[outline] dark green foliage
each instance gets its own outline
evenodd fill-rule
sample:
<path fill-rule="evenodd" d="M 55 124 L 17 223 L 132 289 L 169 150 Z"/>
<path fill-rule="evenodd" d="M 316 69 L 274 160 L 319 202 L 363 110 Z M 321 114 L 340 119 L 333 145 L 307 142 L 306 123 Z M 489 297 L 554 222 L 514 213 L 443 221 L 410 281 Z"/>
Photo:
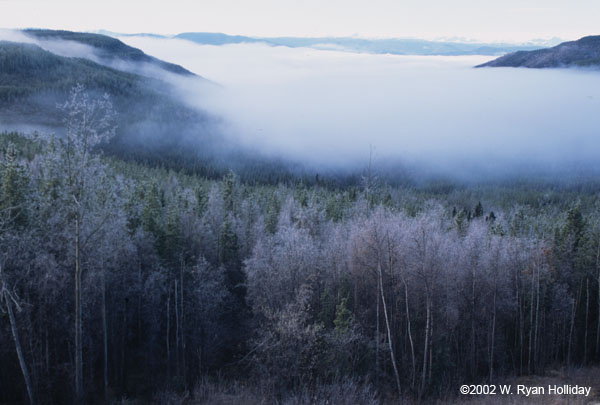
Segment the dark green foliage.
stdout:
<path fill-rule="evenodd" d="M 234 203 L 235 195 L 237 184 L 237 178 L 234 172 L 230 170 L 226 177 L 224 179 L 224 187 L 223 194 L 224 206 L 225 210 L 229 212 L 233 211 L 234 207 Z"/>
<path fill-rule="evenodd" d="M 272 193 L 269 202 L 267 209 L 266 215 L 265 222 L 266 231 L 272 234 L 276 232 L 280 208 L 280 203 L 275 193 Z"/>
<path fill-rule="evenodd" d="M 527 225 L 525 211 L 520 207 L 514 215 L 510 224 L 510 232 L 513 236 L 522 234 L 525 230 Z"/>
<path fill-rule="evenodd" d="M 41 94 L 50 95 L 50 92 L 59 92 L 60 97 L 52 97 L 58 101 L 65 98 L 65 94 L 77 83 L 81 83 L 89 89 L 106 91 L 115 96 L 128 96 L 141 95 L 145 92 L 142 87 L 144 79 L 139 76 L 120 71 L 83 59 L 61 57 L 44 50 L 35 45 L 29 44 L 0 41 L 0 103 L 6 108 L 13 102 L 35 94 L 39 99 Z"/>
<path fill-rule="evenodd" d="M 476 218 L 482 217 L 484 213 L 483 208 L 481 202 L 480 203 L 479 201 L 474 210 L 473 217 Z"/>
<path fill-rule="evenodd" d="M 144 187 L 140 186 L 136 186 L 133 191 L 130 191 L 129 197 L 125 203 L 124 207 L 127 215 L 127 227 L 130 234 L 133 235 L 142 224 L 142 210 L 140 202 L 144 201 L 145 194 L 144 191 Z M 150 220 L 148 216 L 151 212 L 146 212 L 146 230 L 154 226 L 149 224 Z"/>
<path fill-rule="evenodd" d="M 307 207 L 308 203 L 308 197 L 306 188 L 302 182 L 301 182 L 296 189 L 295 199 L 297 200 L 302 207 Z"/>
<path fill-rule="evenodd" d="M 319 323 L 320 323 L 327 328 L 334 326 L 333 321 L 336 315 L 336 303 L 335 296 L 330 293 L 329 289 L 325 289 L 322 293 L 320 298 L 319 303 L 320 310 L 317 317 Z"/>
<path fill-rule="evenodd" d="M 154 181 L 146 187 L 146 191 L 144 193 L 144 201 L 141 216 L 141 224 L 145 232 L 152 234 L 156 239 L 159 246 L 163 238 L 162 227 L 162 206 L 158 186 Z"/>
<path fill-rule="evenodd" d="M 468 225 L 468 217 L 466 211 L 462 208 L 455 217 L 454 215 L 454 222 L 459 232 L 463 232 Z"/>
<path fill-rule="evenodd" d="M 339 303 L 336 308 L 336 316 L 334 320 L 335 329 L 337 333 L 342 334 L 347 332 L 351 324 L 352 319 L 352 315 L 351 311 L 347 307 L 347 299 L 342 297 Z"/>
<path fill-rule="evenodd" d="M 194 76 L 194 74 L 180 66 L 162 61 L 147 55 L 139 49 L 128 46 L 119 40 L 108 36 L 98 34 L 58 30 L 36 29 L 29 29 L 24 31 L 27 34 L 43 40 L 64 40 L 78 42 L 95 48 L 96 56 L 106 62 L 116 60 L 120 60 L 130 62 L 139 62 L 153 65 L 173 73 L 188 76 Z"/>
<path fill-rule="evenodd" d="M 572 251 L 577 252 L 581 242 L 583 235 L 584 237 L 585 223 L 580 208 L 577 206 L 570 209 L 567 213 L 567 219 L 565 227 L 563 229 L 563 236 L 564 238 L 568 237 L 572 238 Z"/>
<path fill-rule="evenodd" d="M 339 195 L 337 196 L 332 196 L 327 199 L 326 204 L 325 211 L 328 218 L 336 222 L 342 220 L 343 216 L 344 205 L 343 196 Z"/>
<path fill-rule="evenodd" d="M 225 282 L 228 289 L 236 298 L 241 303 L 245 303 L 246 289 L 245 283 L 246 277 L 241 265 L 241 261 L 238 238 L 232 228 L 231 220 L 228 214 L 223 223 L 219 239 L 219 263 L 225 267 Z"/>
<path fill-rule="evenodd" d="M 204 213 L 207 207 L 208 199 L 208 194 L 204 186 L 199 184 L 196 188 L 195 194 L 196 198 L 196 212 L 198 216 L 202 216 Z"/>
<path fill-rule="evenodd" d="M 16 132 L 0 132 L 0 153 L 4 155 L 12 144 L 15 150 L 17 158 L 31 161 L 34 157 L 42 152 L 42 144 L 37 133 L 30 137 L 26 137 Z"/>
<path fill-rule="evenodd" d="M 181 250 L 181 221 L 180 214 L 181 210 L 177 203 L 178 202 L 172 202 L 168 205 L 165 221 L 164 231 L 159 249 L 162 258 L 173 267 L 183 259 L 180 254 Z"/>
<path fill-rule="evenodd" d="M 0 216 L 3 220 L 4 226 L 24 227 L 27 223 L 27 198 L 29 182 L 25 169 L 18 161 L 17 153 L 14 144 L 9 143 L 6 150 L 1 168 L 0 209 Z"/>
<path fill-rule="evenodd" d="M 219 258 L 220 263 L 227 267 L 235 268 L 239 268 L 241 264 L 239 256 L 239 249 L 237 236 L 232 228 L 230 216 L 227 215 L 221 229 L 219 240 L 219 245 L 220 249 Z M 235 284 L 231 284 L 233 287 Z"/>
<path fill-rule="evenodd" d="M 385 196 L 382 203 L 383 205 L 390 208 L 393 207 L 393 203 L 394 204 L 392 196 L 390 192 L 386 192 Z"/>

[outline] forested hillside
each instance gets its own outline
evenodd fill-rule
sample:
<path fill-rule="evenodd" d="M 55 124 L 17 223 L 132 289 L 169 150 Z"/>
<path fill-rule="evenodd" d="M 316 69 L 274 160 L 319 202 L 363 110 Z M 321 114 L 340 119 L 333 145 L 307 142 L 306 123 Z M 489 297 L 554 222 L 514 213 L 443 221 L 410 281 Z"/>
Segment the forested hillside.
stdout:
<path fill-rule="evenodd" d="M 109 100 L 92 96 L 77 86 L 60 110 L 67 125 L 63 136 L 4 133 L 0 136 L 0 332 L 0 403 L 76 403 L 216 403 L 222 400 L 231 403 L 397 403 L 400 398 L 417 401 L 453 397 L 460 385 L 494 381 L 509 376 L 543 375 L 557 368 L 598 364 L 600 357 L 600 202 L 596 187 L 574 191 L 555 186 L 490 188 L 471 186 L 430 189 L 386 186 L 371 170 L 356 185 L 336 188 L 290 180 L 271 184 L 253 184 L 232 171 L 219 180 L 145 164 L 127 162 L 101 153 L 100 147 L 115 135 L 114 116 Z"/>
<path fill-rule="evenodd" d="M 168 72 L 186 76 L 197 76 L 181 66 L 163 61 L 148 55 L 139 49 L 128 46 L 119 40 L 106 35 L 59 30 L 37 29 L 28 29 L 23 32 L 41 40 L 64 41 L 69 41 L 90 46 L 93 52 L 93 56 L 97 58 L 106 65 L 112 62 L 126 62 L 143 63 L 163 69 Z"/>
<path fill-rule="evenodd" d="M 524 50 L 510 53 L 476 67 L 515 67 L 540 68 L 592 67 L 597 68 L 600 64 L 600 35 L 584 37 L 576 41 L 564 42 L 551 48 L 532 50 Z"/>
<path fill-rule="evenodd" d="M 119 114 L 117 118 L 118 129 L 116 141 L 123 147 L 123 152 L 131 151 L 132 146 L 156 149 L 163 147 L 168 151 L 182 141 L 183 135 L 176 136 L 172 134 L 185 133 L 186 127 L 191 126 L 193 131 L 201 127 L 202 122 L 207 126 L 211 119 L 208 114 L 199 112 L 187 107 L 174 97 L 172 88 L 166 83 L 156 79 L 111 68 L 87 59 L 60 56 L 45 50 L 33 44 L 0 41 L 0 117 L 4 124 L 23 124 L 44 126 L 49 130 L 64 131 L 62 116 L 56 105 L 64 101 L 73 87 L 78 84 L 85 86 L 88 92 L 97 95 L 109 94 Z M 199 133 L 207 142 L 215 142 L 205 130 Z"/>
<path fill-rule="evenodd" d="M 59 56 L 34 44 L 0 41 L 0 124 L 30 132 L 34 129 L 59 135 L 65 132 L 63 118 L 57 105 L 63 104 L 73 86 L 83 85 L 88 93 L 97 96 L 108 94 L 117 113 L 115 120 L 115 136 L 102 147 L 105 152 L 122 159 L 194 173 L 213 178 L 221 177 L 232 167 L 244 174 L 246 180 L 269 182 L 291 177 L 299 165 L 272 157 L 266 157 L 258 151 L 245 149 L 226 137 L 220 126 L 221 118 L 185 103 L 176 87 L 166 79 L 167 74 L 176 74 L 190 86 L 202 85 L 217 86 L 179 66 L 156 59 L 115 39 L 103 35 L 51 30 L 26 30 L 27 34 L 39 39 L 83 44 L 96 50 L 93 58 Z M 110 67 L 112 61 L 128 64 L 126 71 Z M 145 75 L 147 65 L 154 66 L 161 74 Z"/>

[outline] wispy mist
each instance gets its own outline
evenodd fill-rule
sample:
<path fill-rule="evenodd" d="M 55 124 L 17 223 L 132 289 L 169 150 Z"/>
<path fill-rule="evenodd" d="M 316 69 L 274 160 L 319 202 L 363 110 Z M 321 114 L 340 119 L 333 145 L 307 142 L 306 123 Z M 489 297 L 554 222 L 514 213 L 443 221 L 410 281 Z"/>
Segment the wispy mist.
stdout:
<path fill-rule="evenodd" d="M 47 39 L 43 40 L 36 38 L 26 34 L 22 31 L 16 30 L 8 30 L 2 29 L 0 32 L 0 40 L 15 42 L 34 44 L 48 51 L 60 56 L 69 57 L 76 57 L 89 59 L 100 63 L 100 59 L 96 54 L 94 48 L 85 44 L 73 41 L 55 40 L 51 40 Z"/>

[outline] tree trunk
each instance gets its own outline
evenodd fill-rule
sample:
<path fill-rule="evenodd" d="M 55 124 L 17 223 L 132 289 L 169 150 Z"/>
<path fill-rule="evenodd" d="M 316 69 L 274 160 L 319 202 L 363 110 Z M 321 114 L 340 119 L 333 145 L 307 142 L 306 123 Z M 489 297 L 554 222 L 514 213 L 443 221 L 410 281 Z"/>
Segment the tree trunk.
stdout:
<path fill-rule="evenodd" d="M 46 324 L 45 331 L 45 372 L 47 377 L 49 376 L 49 372 L 50 368 L 49 364 L 50 364 L 49 343 L 48 328 Z"/>
<path fill-rule="evenodd" d="M 129 328 L 127 314 L 127 306 L 129 300 L 125 299 L 123 305 L 123 314 L 121 344 L 121 350 L 119 375 L 121 387 L 121 389 L 125 389 L 125 364 L 126 354 L 127 336 Z"/>
<path fill-rule="evenodd" d="M 167 362 L 167 375 L 170 380 L 171 372 L 171 365 L 170 342 L 170 299 L 171 297 L 170 292 L 170 288 L 168 288 L 167 307 L 167 317 L 166 336 L 166 340 Z"/>
<path fill-rule="evenodd" d="M 572 342 L 575 324 L 575 319 L 578 303 L 581 295 L 582 285 L 583 281 L 581 281 L 579 289 L 576 298 L 572 305 L 572 309 L 570 327 L 568 342 L 567 362 L 567 366 L 570 367 L 571 363 Z"/>
<path fill-rule="evenodd" d="M 376 357 L 375 362 L 376 384 L 377 390 L 379 387 L 379 368 L 380 370 L 379 361 L 379 351 L 380 329 L 380 298 L 377 292 L 376 297 L 377 304 L 376 302 Z M 378 286 L 377 288 L 379 291 L 379 278 L 377 282 Z"/>
<path fill-rule="evenodd" d="M 175 310 L 176 332 L 176 376 L 179 377 L 180 375 L 180 326 L 179 321 L 178 288 L 178 281 L 176 278 L 175 283 Z"/>
<path fill-rule="evenodd" d="M 520 281 L 521 279 L 520 274 L 520 270 L 517 270 L 516 277 L 516 282 L 518 313 L 518 329 L 519 341 L 518 345 L 519 349 L 519 375 L 523 375 L 523 364 L 524 334 L 524 329 L 523 306 L 523 298 L 520 292 Z"/>
<path fill-rule="evenodd" d="M 415 379 L 416 373 L 416 361 L 415 356 L 414 343 L 412 337 L 410 315 L 409 311 L 408 292 L 408 287 L 405 279 L 402 276 L 402 281 L 404 285 L 405 289 L 405 302 L 407 322 L 407 330 L 411 351 L 412 370 L 411 377 L 411 386 L 414 390 Z"/>
<path fill-rule="evenodd" d="M 600 359 L 600 244 L 599 242 L 598 247 L 596 260 L 597 278 L 597 307 L 598 305 L 597 314 L 597 323 L 596 338 L 595 351 L 596 359 Z"/>
<path fill-rule="evenodd" d="M 423 356 L 423 366 L 422 373 L 421 386 L 419 392 L 419 403 L 424 391 L 426 383 L 427 371 L 427 365 L 429 345 L 429 338 L 431 317 L 431 313 L 429 292 L 429 288 L 430 287 L 426 286 L 426 315 L 425 336 Z"/>
<path fill-rule="evenodd" d="M 477 366 L 476 368 L 477 361 L 476 357 L 475 338 L 476 334 L 475 329 L 475 318 L 476 310 L 475 306 L 476 302 L 475 295 L 475 274 L 474 265 L 472 265 L 472 269 L 471 274 L 472 278 L 471 293 L 471 377 L 475 378 L 476 374 Z"/>
<path fill-rule="evenodd" d="M 532 268 L 531 288 L 530 301 L 530 325 L 529 334 L 528 357 L 528 364 L 527 368 L 528 374 L 532 374 L 532 358 L 533 342 L 534 320 L 534 298 L 535 276 L 535 270 Z"/>
<path fill-rule="evenodd" d="M 107 325 L 106 302 L 106 277 L 105 270 L 103 267 L 102 276 L 102 313 L 103 335 L 104 368 L 103 372 L 104 388 L 105 403 L 108 404 L 109 403 L 108 382 L 108 340 Z"/>
<path fill-rule="evenodd" d="M 400 380 L 396 362 L 393 349 L 390 326 L 385 299 L 383 288 L 383 282 L 381 265 L 378 265 L 379 283 L 381 298 L 383 304 L 384 314 L 386 325 L 388 339 L 388 343 L 392 365 L 394 370 L 395 377 L 399 396 L 401 395 L 401 391 Z"/>
<path fill-rule="evenodd" d="M 23 375 L 30 404 L 35 404 L 32 384 L 27 366 L 24 358 L 17 327 L 12 306 L 13 302 L 12 301 L 13 299 L 8 292 L 4 278 L 3 268 L 0 262 L 0 282 L 2 289 L 2 295 L 6 303 L 14 342 L 21 369 Z"/>
<path fill-rule="evenodd" d="M 80 249 L 80 244 L 79 240 L 80 234 L 79 217 L 79 213 L 76 213 L 75 220 L 75 303 L 75 385 L 76 403 L 83 403 L 83 371 L 82 344 L 82 340 L 81 287 Z"/>
<path fill-rule="evenodd" d="M 496 265 L 494 276 L 494 284 L 493 307 L 492 322 L 491 339 L 491 343 L 489 365 L 489 379 L 490 385 L 493 381 L 494 363 L 495 337 L 496 319 L 496 315 L 497 307 L 496 309 L 497 291 L 497 272 L 498 270 Z"/>
<path fill-rule="evenodd" d="M 181 257 L 180 278 L 180 309 L 181 325 L 180 332 L 181 336 L 182 356 L 182 371 L 183 375 L 184 391 L 187 391 L 186 368 L 186 356 L 185 333 L 185 329 L 184 306 L 184 269 L 183 256 Z"/>
<path fill-rule="evenodd" d="M 585 319 L 584 342 L 584 353 L 583 364 L 586 365 L 587 363 L 588 339 L 588 331 L 589 309 L 589 279 L 586 275 L 586 306 Z"/>
<path fill-rule="evenodd" d="M 533 372 L 536 372 L 537 368 L 537 344 L 538 336 L 539 314 L 540 288 L 540 270 L 538 266 L 537 267 L 536 297 L 535 321 L 534 339 L 533 344 Z"/>
<path fill-rule="evenodd" d="M 434 326 L 434 317 L 432 313 L 430 316 L 430 325 L 429 330 L 430 328 L 429 337 L 429 357 L 428 378 L 430 382 L 432 380 L 433 360 L 433 346 L 434 338 L 433 340 Z M 432 302 L 433 301 L 433 297 L 431 297 Z"/>
<path fill-rule="evenodd" d="M 524 296 L 525 292 L 521 293 L 521 277 L 520 270 L 518 270 L 517 277 L 518 275 L 517 286 L 518 309 L 519 313 L 519 356 L 520 360 L 519 371 L 519 375 L 523 375 L 523 370 L 524 348 L 524 326 L 525 322 L 524 317 Z"/>

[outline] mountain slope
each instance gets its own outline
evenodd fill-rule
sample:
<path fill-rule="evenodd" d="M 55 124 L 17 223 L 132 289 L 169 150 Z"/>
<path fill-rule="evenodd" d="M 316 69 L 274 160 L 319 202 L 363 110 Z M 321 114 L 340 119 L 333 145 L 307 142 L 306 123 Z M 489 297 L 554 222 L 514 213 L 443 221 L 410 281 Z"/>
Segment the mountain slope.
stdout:
<path fill-rule="evenodd" d="M 83 80 L 86 86 L 101 88 L 111 93 L 121 93 L 134 87 L 136 82 L 142 79 L 136 75 L 109 68 L 83 58 L 68 58 L 56 55 L 35 45 L 31 44 L 0 41 L 0 100 L 7 102 L 38 92 L 48 90 L 60 91 L 69 89 L 78 81 Z"/>
<path fill-rule="evenodd" d="M 588 36 L 575 41 L 565 42 L 551 48 L 528 51 L 521 51 L 508 54 L 486 63 L 476 67 L 515 67 L 538 68 L 551 68 L 580 66 L 600 66 L 600 36 Z"/>
<path fill-rule="evenodd" d="M 81 82 L 91 95 L 108 94 L 117 113 L 117 136 L 106 149 L 123 157 L 157 161 L 167 157 L 174 162 L 195 161 L 211 158 L 213 153 L 221 147 L 222 140 L 214 128 L 218 120 L 210 114 L 190 108 L 178 100 L 176 91 L 167 83 L 156 79 L 121 71 L 81 58 L 72 58 L 56 55 L 33 44 L 0 41 L 0 130 L 36 128 L 49 133 L 53 132 L 59 134 L 63 131 L 63 114 L 56 106 L 65 102 L 72 87 Z M 202 80 L 191 75 L 189 80 Z"/>
<path fill-rule="evenodd" d="M 145 103 L 157 103 L 164 107 L 167 102 L 169 89 L 167 84 L 158 80 L 114 69 L 83 58 L 70 58 L 57 55 L 31 44 L 0 41 L 0 95 L 1 119 L 6 120 L 19 121 L 24 114 L 29 122 L 34 121 L 49 125 L 58 124 L 55 103 L 64 100 L 70 89 L 78 83 L 83 84 L 89 91 L 99 93 L 108 93 L 112 98 L 116 106 L 131 113 L 137 110 L 131 102 L 135 99 Z"/>
<path fill-rule="evenodd" d="M 178 65 L 166 62 L 146 54 L 139 49 L 128 46 L 119 40 L 105 35 L 57 30 L 35 29 L 30 29 L 22 31 L 27 35 L 41 41 L 72 41 L 89 46 L 93 49 L 95 58 L 98 58 L 100 63 L 109 65 L 113 62 L 117 61 L 148 64 L 172 73 L 185 76 L 195 76 L 195 74 Z"/>
<path fill-rule="evenodd" d="M 105 151 L 117 157 L 162 167 L 188 171 L 211 177 L 220 177 L 230 169 L 236 170 L 244 178 L 251 178 L 255 181 L 276 182 L 291 176 L 291 164 L 276 158 L 267 158 L 258 151 L 248 151 L 227 138 L 221 128 L 221 119 L 201 110 L 192 108 L 182 101 L 178 88 L 168 82 L 140 74 L 122 71 L 84 58 L 60 56 L 31 43 L 0 41 L 0 133 L 6 130 L 28 132 L 36 130 L 46 134 L 54 133 L 60 136 L 64 130 L 63 114 L 56 105 L 64 103 L 73 87 L 80 82 L 91 96 L 109 95 L 116 113 L 116 135 L 110 144 L 104 146 Z M 192 74 L 186 74 L 176 82 L 196 88 L 197 84 L 212 86 L 211 82 Z M 115 58 L 121 58 L 121 47 L 117 47 Z M 110 49 L 105 47 L 108 57 L 112 57 Z"/>

